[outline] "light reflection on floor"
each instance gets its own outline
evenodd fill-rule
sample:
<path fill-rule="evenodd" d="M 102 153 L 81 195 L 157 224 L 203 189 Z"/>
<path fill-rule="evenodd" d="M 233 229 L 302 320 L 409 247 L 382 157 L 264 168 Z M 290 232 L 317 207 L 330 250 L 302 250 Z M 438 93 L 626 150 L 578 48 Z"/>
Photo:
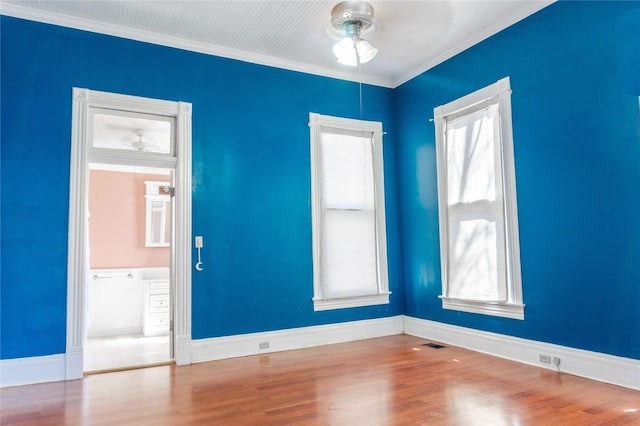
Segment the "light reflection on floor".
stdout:
<path fill-rule="evenodd" d="M 508 412 L 505 407 L 509 406 L 502 399 L 491 392 L 483 393 L 478 391 L 477 386 L 455 385 L 447 388 L 448 412 L 455 415 L 455 424 L 462 424 L 472 426 L 476 425 L 511 426 L 520 426 L 521 424 L 519 417 L 516 413 Z"/>

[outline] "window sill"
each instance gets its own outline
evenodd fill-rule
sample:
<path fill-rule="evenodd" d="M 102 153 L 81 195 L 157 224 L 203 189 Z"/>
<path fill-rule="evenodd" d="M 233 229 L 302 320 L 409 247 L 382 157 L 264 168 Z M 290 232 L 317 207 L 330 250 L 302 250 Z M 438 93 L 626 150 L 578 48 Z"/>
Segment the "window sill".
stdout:
<path fill-rule="evenodd" d="M 390 292 L 381 294 L 362 296 L 341 298 L 337 299 L 313 299 L 314 311 L 319 311 L 366 306 L 388 304 Z"/>
<path fill-rule="evenodd" d="M 485 302 L 470 300 L 456 299 L 439 296 L 442 301 L 443 309 L 447 309 L 467 312 L 481 314 L 496 316 L 520 320 L 524 320 L 524 309 L 525 305 L 520 304 L 497 302 Z"/>

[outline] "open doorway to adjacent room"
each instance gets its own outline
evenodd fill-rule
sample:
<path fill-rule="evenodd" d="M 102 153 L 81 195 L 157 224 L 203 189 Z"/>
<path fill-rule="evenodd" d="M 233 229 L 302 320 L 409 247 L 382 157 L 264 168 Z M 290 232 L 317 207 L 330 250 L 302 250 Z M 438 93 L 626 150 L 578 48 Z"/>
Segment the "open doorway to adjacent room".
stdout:
<path fill-rule="evenodd" d="M 171 321 L 170 272 L 170 250 L 173 219 L 170 194 L 163 194 L 162 187 L 171 187 L 172 170 L 107 164 L 90 164 L 88 200 L 89 274 L 85 289 L 86 339 L 84 349 L 84 371 L 89 372 L 128 368 L 169 362 L 172 358 L 169 326 Z"/>
<path fill-rule="evenodd" d="M 151 99 L 74 88 L 70 199 L 66 379 L 78 378 L 85 374 L 169 363 L 187 364 L 191 362 L 190 342 L 191 180 L 191 104 Z"/>

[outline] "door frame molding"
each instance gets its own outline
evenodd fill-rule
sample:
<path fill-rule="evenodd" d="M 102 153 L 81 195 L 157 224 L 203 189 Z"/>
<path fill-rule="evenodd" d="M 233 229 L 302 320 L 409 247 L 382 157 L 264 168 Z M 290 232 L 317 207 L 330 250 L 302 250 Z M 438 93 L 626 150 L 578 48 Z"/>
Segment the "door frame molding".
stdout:
<path fill-rule="evenodd" d="M 175 190 L 174 207 L 175 219 L 172 258 L 172 279 L 174 283 L 174 323 L 173 342 L 176 365 L 191 364 L 191 285 L 192 187 L 191 114 L 191 103 L 160 100 L 91 90 L 83 88 L 73 88 L 72 133 L 70 171 L 67 287 L 67 324 L 65 362 L 65 379 L 74 379 L 83 377 L 83 347 L 85 323 L 85 283 L 88 277 L 87 253 L 88 217 L 88 181 L 89 161 L 96 161 L 98 155 L 101 162 L 154 167 L 175 167 Z M 176 121 L 175 146 L 174 157 L 134 152 L 135 156 L 130 153 L 112 150 L 103 154 L 94 153 L 90 145 L 90 109 L 95 107 L 174 117 Z"/>

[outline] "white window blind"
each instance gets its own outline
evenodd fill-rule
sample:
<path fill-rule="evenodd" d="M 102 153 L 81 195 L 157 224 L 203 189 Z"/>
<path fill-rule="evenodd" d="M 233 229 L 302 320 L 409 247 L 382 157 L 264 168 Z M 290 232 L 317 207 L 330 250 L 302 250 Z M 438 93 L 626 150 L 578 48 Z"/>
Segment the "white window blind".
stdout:
<path fill-rule="evenodd" d="M 337 129 L 321 128 L 320 150 L 322 215 L 323 221 L 322 255 L 321 272 L 323 296 L 327 298 L 348 297 L 377 293 L 377 275 L 375 223 L 374 185 L 372 161 L 372 136 L 344 134 Z"/>
<path fill-rule="evenodd" d="M 506 301 L 504 218 L 502 207 L 502 170 L 500 156 L 500 132 L 498 107 L 496 103 L 477 111 L 446 121 L 445 142 L 446 147 L 448 238 L 448 296 L 453 298 L 492 301 Z"/>

